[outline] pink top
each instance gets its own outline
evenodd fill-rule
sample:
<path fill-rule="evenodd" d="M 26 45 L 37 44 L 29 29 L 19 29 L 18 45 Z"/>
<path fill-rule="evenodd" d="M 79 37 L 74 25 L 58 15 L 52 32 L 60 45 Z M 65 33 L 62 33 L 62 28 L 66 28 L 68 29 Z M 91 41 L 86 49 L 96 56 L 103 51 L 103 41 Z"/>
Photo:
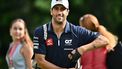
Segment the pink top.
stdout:
<path fill-rule="evenodd" d="M 107 69 L 106 64 L 106 59 L 107 49 L 105 48 L 100 48 L 98 49 L 97 49 L 87 52 L 83 54 L 81 59 L 82 69 Z"/>

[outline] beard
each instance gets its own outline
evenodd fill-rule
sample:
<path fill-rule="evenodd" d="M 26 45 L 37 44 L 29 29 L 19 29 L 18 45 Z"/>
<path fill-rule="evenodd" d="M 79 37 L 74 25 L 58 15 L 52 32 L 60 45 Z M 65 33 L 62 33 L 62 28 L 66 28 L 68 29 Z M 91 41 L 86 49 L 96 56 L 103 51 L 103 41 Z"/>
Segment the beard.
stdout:
<path fill-rule="evenodd" d="M 60 25 L 63 24 L 64 20 L 65 22 L 65 18 L 61 16 L 58 16 L 54 18 L 54 21 L 58 24 Z"/>

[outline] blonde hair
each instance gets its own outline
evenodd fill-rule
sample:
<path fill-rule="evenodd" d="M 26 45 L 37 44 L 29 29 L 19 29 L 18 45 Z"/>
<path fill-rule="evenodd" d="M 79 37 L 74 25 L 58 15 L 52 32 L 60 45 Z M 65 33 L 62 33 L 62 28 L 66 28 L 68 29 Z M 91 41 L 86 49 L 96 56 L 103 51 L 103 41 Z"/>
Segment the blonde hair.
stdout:
<path fill-rule="evenodd" d="M 26 24 L 24 20 L 20 18 L 13 20 L 10 26 L 10 29 L 14 23 L 19 22 L 23 23 L 24 25 L 25 30 L 25 34 L 23 38 L 20 39 L 23 44 L 24 41 L 24 45 L 25 43 L 28 47 L 29 46 L 33 47 L 33 43 L 29 35 L 28 30 L 26 26 Z"/>
<path fill-rule="evenodd" d="M 99 24 L 98 20 L 94 15 L 90 14 L 88 14 L 84 15 L 83 17 L 81 17 L 79 21 L 80 25 L 84 27 L 93 31 L 97 31 L 100 24 Z M 88 26 L 89 25 L 91 26 Z"/>

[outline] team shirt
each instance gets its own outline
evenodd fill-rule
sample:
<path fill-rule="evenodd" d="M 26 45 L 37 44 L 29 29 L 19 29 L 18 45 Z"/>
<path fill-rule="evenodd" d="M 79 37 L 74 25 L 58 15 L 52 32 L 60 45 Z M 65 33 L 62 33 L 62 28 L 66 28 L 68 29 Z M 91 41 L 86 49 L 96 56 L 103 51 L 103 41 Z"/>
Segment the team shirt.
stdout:
<path fill-rule="evenodd" d="M 99 33 L 95 32 L 92 32 L 82 27 L 78 26 L 76 26 L 72 24 L 67 21 L 64 31 L 61 35 L 59 39 L 53 30 L 52 24 L 50 21 L 47 25 L 46 23 L 47 29 L 45 34 L 43 27 L 44 26 L 37 27 L 34 32 L 34 39 L 33 37 L 34 41 L 33 39 L 34 45 L 34 53 L 39 54 L 41 54 L 45 55 L 45 59 L 50 62 L 58 66 L 67 68 L 74 67 L 75 67 L 76 63 L 71 63 L 69 59 L 68 58 L 68 54 L 73 50 L 83 45 L 91 42 L 99 36 Z M 47 37 L 46 39 L 44 38 Z"/>

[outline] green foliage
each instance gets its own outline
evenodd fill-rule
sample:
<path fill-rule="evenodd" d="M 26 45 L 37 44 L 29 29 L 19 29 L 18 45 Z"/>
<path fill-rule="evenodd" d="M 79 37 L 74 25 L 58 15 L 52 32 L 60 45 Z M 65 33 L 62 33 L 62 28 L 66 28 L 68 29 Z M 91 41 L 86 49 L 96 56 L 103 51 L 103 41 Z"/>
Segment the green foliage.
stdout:
<path fill-rule="evenodd" d="M 36 8 L 40 10 L 40 12 L 43 11 L 49 11 L 50 7 L 50 0 L 35 0 L 35 7 L 38 7 Z"/>
<path fill-rule="evenodd" d="M 9 26 L 12 20 L 16 18 L 22 18 L 26 21 L 31 37 L 33 37 L 33 32 L 36 27 L 43 24 L 49 22 L 47 21 L 51 20 L 50 9 L 50 1 L 52 0 L 0 0 L 0 51 L 2 51 L 2 54 L 0 56 L 2 55 L 3 58 L 5 58 L 5 55 L 8 48 L 9 44 L 11 41 L 11 37 L 9 35 Z M 122 33 L 120 32 L 119 32 L 122 28 L 122 4 L 122 0 L 69 0 L 70 4 L 70 12 L 68 17 L 68 21 L 72 22 L 74 24 L 78 25 L 79 18 L 83 15 L 87 13 L 95 14 L 94 15 L 98 18 L 100 23 L 107 27 L 108 31 L 109 30 L 120 37 L 121 40 L 122 38 Z M 0 69 L 4 69 L 6 68 L 0 68 Z M 0 66 L 1 67 L 1 63 Z"/>

